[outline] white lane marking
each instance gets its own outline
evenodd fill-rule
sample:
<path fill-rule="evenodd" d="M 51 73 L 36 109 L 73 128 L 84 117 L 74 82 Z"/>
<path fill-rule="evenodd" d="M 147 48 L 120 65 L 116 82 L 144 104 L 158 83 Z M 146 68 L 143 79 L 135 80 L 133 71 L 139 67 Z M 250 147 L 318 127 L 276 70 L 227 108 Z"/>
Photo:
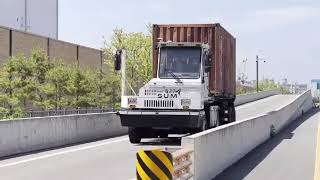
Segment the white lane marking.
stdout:
<path fill-rule="evenodd" d="M 0 165 L 0 168 L 2 168 L 16 165 L 33 161 L 44 159 L 52 157 L 69 153 L 85 150 L 94 148 L 102 146 L 107 145 L 114 143 L 116 143 L 128 140 L 127 136 L 126 138 L 124 138 L 116 140 L 103 143 L 92 145 L 87 146 L 79 148 L 68 150 L 60 152 L 50 154 L 37 157 L 24 160 L 19 161 L 6 164 Z"/>

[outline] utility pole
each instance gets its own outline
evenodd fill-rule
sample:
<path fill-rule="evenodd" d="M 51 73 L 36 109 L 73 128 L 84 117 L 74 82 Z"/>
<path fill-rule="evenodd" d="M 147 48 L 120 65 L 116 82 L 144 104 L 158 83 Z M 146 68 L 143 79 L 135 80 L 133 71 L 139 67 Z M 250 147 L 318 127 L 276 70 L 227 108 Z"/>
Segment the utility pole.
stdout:
<path fill-rule="evenodd" d="M 266 62 L 263 58 L 259 58 L 258 54 L 257 56 L 256 54 L 256 91 L 259 92 L 259 60 L 263 60 L 264 64 Z"/>

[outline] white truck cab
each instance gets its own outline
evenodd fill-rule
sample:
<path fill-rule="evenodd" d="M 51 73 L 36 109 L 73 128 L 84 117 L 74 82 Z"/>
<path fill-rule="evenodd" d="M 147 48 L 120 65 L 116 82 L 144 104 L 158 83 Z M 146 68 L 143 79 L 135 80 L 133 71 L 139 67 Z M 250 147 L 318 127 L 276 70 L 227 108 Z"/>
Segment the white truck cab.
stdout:
<path fill-rule="evenodd" d="M 122 125 L 129 127 L 129 138 L 132 143 L 139 143 L 142 138 L 167 137 L 169 133 L 177 134 L 180 133 L 192 133 L 201 131 L 219 125 L 219 120 L 217 115 L 219 107 L 213 105 L 209 107 L 207 104 L 214 101 L 214 97 L 209 94 L 208 75 L 211 64 L 211 53 L 208 45 L 202 43 L 160 42 L 158 45 L 159 50 L 158 61 L 157 77 L 152 79 L 145 85 L 141 88 L 136 96 L 121 96 L 121 109 L 118 113 L 120 116 Z M 211 119 L 209 114 L 211 111 Z"/>

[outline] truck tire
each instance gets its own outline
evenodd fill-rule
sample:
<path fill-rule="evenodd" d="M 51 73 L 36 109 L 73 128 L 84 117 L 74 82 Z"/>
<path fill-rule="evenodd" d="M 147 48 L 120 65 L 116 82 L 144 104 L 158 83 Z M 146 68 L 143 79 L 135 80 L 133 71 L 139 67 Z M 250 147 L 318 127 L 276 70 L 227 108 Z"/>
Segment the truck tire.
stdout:
<path fill-rule="evenodd" d="M 229 123 L 237 121 L 236 120 L 236 114 L 234 105 L 232 105 L 229 107 L 228 114 L 228 119 Z"/>
<path fill-rule="evenodd" d="M 140 129 L 136 128 L 129 127 L 128 129 L 129 139 L 132 144 L 136 144 L 141 142 L 141 133 L 140 135 L 139 130 Z"/>
<path fill-rule="evenodd" d="M 225 110 L 221 107 L 223 106 L 220 106 L 218 115 L 219 117 L 219 125 L 223 125 L 226 124 L 225 117 L 226 119 Z"/>

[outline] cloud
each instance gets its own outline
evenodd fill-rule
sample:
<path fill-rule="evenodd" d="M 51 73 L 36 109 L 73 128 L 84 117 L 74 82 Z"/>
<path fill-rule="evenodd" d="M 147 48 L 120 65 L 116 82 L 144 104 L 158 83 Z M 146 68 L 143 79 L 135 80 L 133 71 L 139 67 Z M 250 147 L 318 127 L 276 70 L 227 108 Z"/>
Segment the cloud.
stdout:
<path fill-rule="evenodd" d="M 278 8 L 264 9 L 258 10 L 253 13 L 248 13 L 246 19 L 248 20 L 243 25 L 252 29 L 264 29 L 275 28 L 289 25 L 294 24 L 299 24 L 299 23 L 320 18 L 320 8 L 312 7 L 287 7 L 285 8 Z"/>

